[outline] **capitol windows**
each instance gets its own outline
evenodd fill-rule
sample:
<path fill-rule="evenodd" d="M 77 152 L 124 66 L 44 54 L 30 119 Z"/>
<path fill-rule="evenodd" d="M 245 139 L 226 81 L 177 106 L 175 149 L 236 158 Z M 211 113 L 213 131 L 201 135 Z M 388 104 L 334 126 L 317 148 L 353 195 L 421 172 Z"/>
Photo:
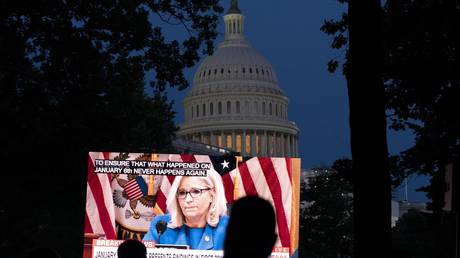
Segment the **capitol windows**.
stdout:
<path fill-rule="evenodd" d="M 256 149 L 255 153 L 258 155 L 261 155 L 262 153 L 262 142 L 259 135 L 256 135 L 256 142 L 255 147 L 256 145 Z"/>
<path fill-rule="evenodd" d="M 214 70 L 214 75 L 218 74 L 217 73 L 217 69 Z"/>
<path fill-rule="evenodd" d="M 222 102 L 218 102 L 218 114 L 221 115 L 222 113 Z"/>
<path fill-rule="evenodd" d="M 251 137 L 248 133 L 245 137 L 245 151 L 247 154 L 251 153 Z"/>
<path fill-rule="evenodd" d="M 236 113 L 238 113 L 239 115 L 240 111 L 240 101 L 236 101 Z"/>
<path fill-rule="evenodd" d="M 226 135 L 226 140 L 227 146 L 225 146 L 229 149 L 232 149 L 233 145 L 232 147 L 232 135 Z"/>
<path fill-rule="evenodd" d="M 245 73 L 246 71 L 244 66 L 242 69 L 242 73 Z"/>
<path fill-rule="evenodd" d="M 252 68 L 249 68 L 249 73 L 253 74 L 252 73 Z"/>
<path fill-rule="evenodd" d="M 269 136 L 268 134 L 268 152 L 270 156 L 273 156 L 274 154 L 275 140 L 275 136 L 274 134 L 270 134 Z"/>
<path fill-rule="evenodd" d="M 202 115 L 205 116 L 206 114 L 206 105 L 204 104 L 202 104 Z"/>
<path fill-rule="evenodd" d="M 247 115 L 248 114 L 250 113 L 249 101 L 245 101 L 245 104 L 244 111 Z"/>
<path fill-rule="evenodd" d="M 224 72 L 224 68 L 221 68 L 221 74 L 225 73 Z"/>
<path fill-rule="evenodd" d="M 237 134 L 236 137 L 236 150 L 237 152 L 241 152 L 242 148 L 241 148 L 242 143 L 241 139 L 242 141 L 242 136 L 241 134 Z"/>
<path fill-rule="evenodd" d="M 275 104 L 275 116 L 278 116 L 278 104 Z"/>
<path fill-rule="evenodd" d="M 214 113 L 214 106 L 212 102 L 210 104 L 210 115 L 212 116 Z"/>
<path fill-rule="evenodd" d="M 262 114 L 265 115 L 266 113 L 266 106 L 265 102 L 262 102 Z"/>
<path fill-rule="evenodd" d="M 199 105 L 197 105 L 196 108 L 196 116 L 198 119 L 199 115 Z"/>
<path fill-rule="evenodd" d="M 270 116 L 273 115 L 272 104 L 273 103 L 269 103 L 269 114 Z"/>
<path fill-rule="evenodd" d="M 203 137 L 203 142 L 201 143 L 206 144 L 210 145 L 210 135 L 208 134 L 204 134 Z"/>
<path fill-rule="evenodd" d="M 253 113 L 256 114 L 258 114 L 259 110 L 258 109 L 258 103 L 256 100 L 254 103 Z"/>
<path fill-rule="evenodd" d="M 217 146 L 220 147 L 225 147 L 223 146 L 222 145 L 222 136 L 221 135 L 217 135 L 216 139 L 217 143 Z"/>
<path fill-rule="evenodd" d="M 256 74 L 259 74 L 259 71 L 257 67 L 256 70 Z"/>
<path fill-rule="evenodd" d="M 280 155 L 282 150 L 281 141 L 281 137 L 282 137 L 281 135 L 277 135 L 275 139 L 276 139 L 276 147 L 277 153 L 274 155 Z"/>
<path fill-rule="evenodd" d="M 231 102 L 229 101 L 227 101 L 227 108 L 226 106 L 227 109 L 226 111 L 228 115 L 229 114 L 231 113 Z"/>

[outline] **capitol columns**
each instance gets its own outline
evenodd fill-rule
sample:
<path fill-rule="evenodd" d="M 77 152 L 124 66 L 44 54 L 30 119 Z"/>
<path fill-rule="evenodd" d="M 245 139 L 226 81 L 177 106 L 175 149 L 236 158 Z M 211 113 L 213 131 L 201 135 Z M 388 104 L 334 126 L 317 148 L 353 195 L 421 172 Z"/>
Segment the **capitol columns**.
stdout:
<path fill-rule="evenodd" d="M 226 134 L 224 130 L 222 130 L 221 133 L 221 142 L 222 146 L 220 147 L 227 148 L 227 139 Z"/>
<path fill-rule="evenodd" d="M 235 151 L 237 151 L 236 144 L 236 135 L 235 130 L 232 130 L 232 149 Z"/>
<path fill-rule="evenodd" d="M 296 145 L 296 137 L 294 134 L 292 137 L 292 157 L 296 157 L 296 148 L 297 150 Z"/>
<path fill-rule="evenodd" d="M 291 147 L 292 143 L 292 139 L 291 134 L 288 134 L 287 137 L 287 155 L 290 157 L 292 157 Z"/>
<path fill-rule="evenodd" d="M 241 145 L 241 154 L 242 156 L 246 156 L 247 155 L 246 150 L 246 129 L 244 129 L 242 130 Z"/>
<path fill-rule="evenodd" d="M 265 133 L 265 156 L 270 156 L 270 131 L 267 130 L 263 133 Z"/>
<path fill-rule="evenodd" d="M 299 153 L 298 138 L 298 134 L 295 139 L 297 140 L 295 141 L 296 147 L 296 157 L 299 157 Z"/>
<path fill-rule="evenodd" d="M 281 157 L 284 157 L 285 155 L 285 135 L 282 131 L 280 134 L 281 141 L 280 139 L 280 141 Z"/>
<path fill-rule="evenodd" d="M 263 132 L 261 148 L 261 155 L 263 156 L 267 156 L 267 132 L 265 129 Z"/>
<path fill-rule="evenodd" d="M 270 134 L 268 130 L 265 132 L 266 138 L 266 156 L 270 156 Z"/>
<path fill-rule="evenodd" d="M 279 137 L 278 132 L 274 131 L 273 134 L 274 141 L 273 148 L 273 153 L 272 155 L 276 157 L 280 156 L 279 153 L 280 153 L 279 142 Z"/>
<path fill-rule="evenodd" d="M 218 145 L 216 143 L 216 134 L 212 131 L 210 131 L 210 143 L 211 141 L 210 145 L 214 146 Z"/>
<path fill-rule="evenodd" d="M 257 130 L 255 129 L 254 128 L 253 133 L 251 137 L 251 156 L 257 156 L 257 149 L 256 145 L 257 141 Z"/>

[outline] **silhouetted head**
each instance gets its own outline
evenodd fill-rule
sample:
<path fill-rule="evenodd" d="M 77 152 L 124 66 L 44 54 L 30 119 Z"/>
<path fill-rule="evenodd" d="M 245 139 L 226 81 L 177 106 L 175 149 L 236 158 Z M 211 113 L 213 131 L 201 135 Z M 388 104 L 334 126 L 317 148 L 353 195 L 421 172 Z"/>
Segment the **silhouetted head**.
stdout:
<path fill-rule="evenodd" d="M 229 222 L 227 228 L 224 249 L 224 258 L 242 257 L 261 258 L 267 258 L 271 253 L 277 237 L 275 230 L 276 223 L 274 210 L 272 205 L 267 201 L 255 196 L 246 196 L 236 201 L 232 208 Z"/>
<path fill-rule="evenodd" d="M 60 258 L 60 255 L 53 249 L 46 247 L 42 247 L 34 249 L 28 253 L 26 257 L 29 258 Z"/>
<path fill-rule="evenodd" d="M 147 253 L 145 245 L 141 242 L 137 240 L 131 239 L 125 241 L 120 245 L 119 246 L 117 251 L 118 255 L 118 258 L 145 258 Z"/>

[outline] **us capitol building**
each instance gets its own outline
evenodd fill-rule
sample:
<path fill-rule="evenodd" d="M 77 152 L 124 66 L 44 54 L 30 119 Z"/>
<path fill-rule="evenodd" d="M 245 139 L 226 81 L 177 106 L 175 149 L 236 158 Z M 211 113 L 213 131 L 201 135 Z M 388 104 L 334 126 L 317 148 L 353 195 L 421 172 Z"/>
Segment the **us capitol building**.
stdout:
<path fill-rule="evenodd" d="M 240 152 L 242 156 L 277 156 L 298 157 L 299 153 L 298 146 L 299 129 L 294 122 L 288 120 L 288 98 L 279 87 L 277 77 L 271 64 L 248 43 L 244 36 L 244 17 L 238 7 L 237 0 L 232 0 L 230 9 L 224 17 L 225 25 L 225 38 L 213 55 L 207 57 L 200 65 L 194 77 L 193 86 L 183 102 L 184 110 L 184 121 L 181 125 L 177 135 L 179 139 Z"/>

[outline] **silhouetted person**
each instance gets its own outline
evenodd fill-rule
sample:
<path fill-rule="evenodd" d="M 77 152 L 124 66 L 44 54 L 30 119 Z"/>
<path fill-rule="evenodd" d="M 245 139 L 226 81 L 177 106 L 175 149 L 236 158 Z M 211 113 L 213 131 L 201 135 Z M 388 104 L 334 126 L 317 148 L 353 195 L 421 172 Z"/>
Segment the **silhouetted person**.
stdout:
<path fill-rule="evenodd" d="M 26 257 L 29 258 L 60 258 L 60 256 L 54 249 L 46 247 L 40 247 L 35 249 L 34 249 L 28 253 Z"/>
<path fill-rule="evenodd" d="M 271 204 L 265 200 L 255 196 L 246 196 L 236 201 L 232 208 L 225 239 L 224 248 L 224 258 L 240 258 L 244 257 L 259 258 L 267 258 L 271 253 L 277 237 L 275 230 L 276 223 L 274 210 Z"/>
<path fill-rule="evenodd" d="M 117 251 L 118 257 L 119 258 L 146 258 L 147 254 L 147 251 L 145 245 L 141 242 L 137 240 L 131 239 L 125 241 L 120 245 L 119 246 Z"/>

